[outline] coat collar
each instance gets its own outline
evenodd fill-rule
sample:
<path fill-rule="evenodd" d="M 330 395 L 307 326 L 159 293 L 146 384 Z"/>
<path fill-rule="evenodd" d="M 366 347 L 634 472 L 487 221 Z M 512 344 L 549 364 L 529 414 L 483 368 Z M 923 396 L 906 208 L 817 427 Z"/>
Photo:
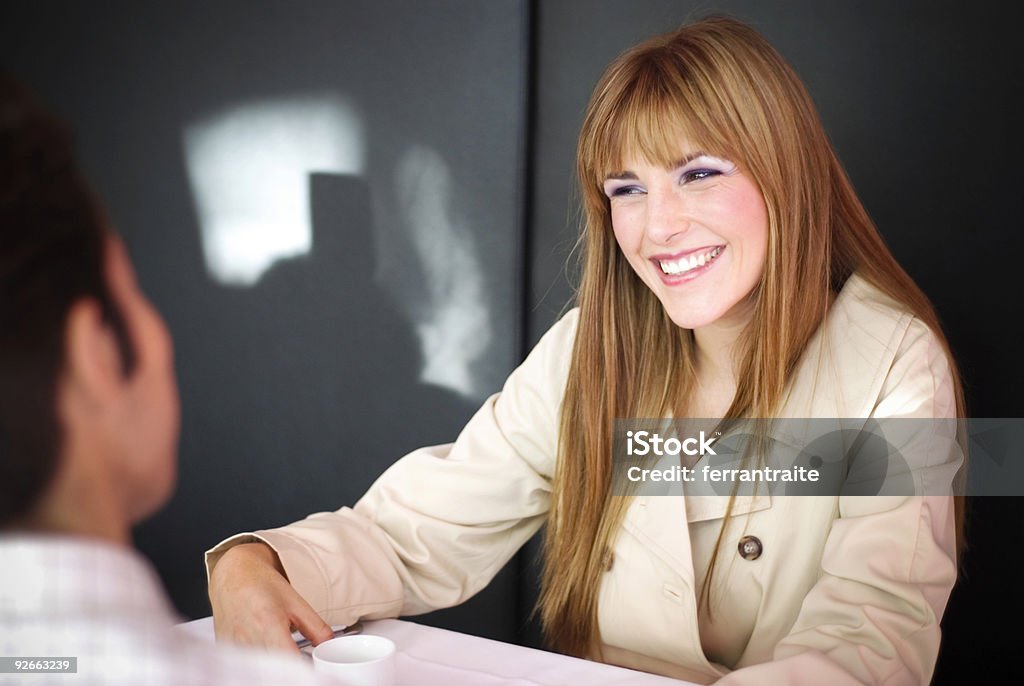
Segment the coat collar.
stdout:
<path fill-rule="evenodd" d="M 912 318 L 901 306 L 855 273 L 849 278 L 833 304 L 826 320 L 812 339 L 795 374 L 779 416 L 792 418 L 835 417 L 868 417 L 875 406 L 885 378 Z M 647 544 L 651 550 L 692 586 L 694 578 L 690 542 L 687 524 L 724 518 L 729 499 L 716 494 L 695 492 L 688 483 L 686 496 L 681 484 L 671 484 L 666 496 L 636 496 L 624 519 L 624 527 Z M 735 516 L 754 513 L 772 507 L 772 497 L 765 492 L 749 496 L 736 496 L 731 513 Z"/>
<path fill-rule="evenodd" d="M 826 320 L 809 343 L 790 384 L 779 416 L 793 418 L 850 418 L 870 416 L 876 404 L 888 370 L 892 365 L 900 344 L 913 318 L 905 308 L 884 294 L 862 277 L 855 274 L 849 278 L 833 304 Z"/>

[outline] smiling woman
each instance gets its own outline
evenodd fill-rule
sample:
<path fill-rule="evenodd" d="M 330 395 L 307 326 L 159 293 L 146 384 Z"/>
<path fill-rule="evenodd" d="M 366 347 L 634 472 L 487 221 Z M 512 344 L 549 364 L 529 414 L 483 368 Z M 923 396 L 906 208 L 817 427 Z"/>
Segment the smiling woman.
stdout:
<path fill-rule="evenodd" d="M 288 646 L 290 625 L 320 639 L 333 623 L 419 612 L 460 603 L 481 589 L 525 541 L 546 522 L 540 614 L 551 644 L 563 652 L 704 683 L 783 684 L 928 683 L 938 654 L 940 619 L 957 574 L 958 519 L 950 482 L 922 494 L 881 497 L 823 496 L 703 496 L 631 497 L 613 493 L 613 425 L 622 418 L 862 418 L 947 418 L 964 414 L 956 367 L 928 300 L 895 261 L 864 211 L 830 146 L 805 88 L 776 51 L 752 28 L 728 18 L 711 18 L 639 45 L 612 62 L 594 90 L 579 139 L 577 166 L 583 202 L 582 277 L 575 304 L 451 444 L 417 450 L 394 464 L 353 508 L 318 514 L 286 527 L 235 536 L 207 553 L 211 599 L 220 635 L 267 646 Z M 961 454 L 952 449 L 948 456 L 931 452 L 927 460 L 959 467 Z"/>
<path fill-rule="evenodd" d="M 585 213 L 580 310 L 559 433 L 560 452 L 545 548 L 545 580 L 540 610 L 550 633 L 566 651 L 589 655 L 596 637 L 613 644 L 605 630 L 610 582 L 600 560 L 621 545 L 636 505 L 627 498 L 608 498 L 610 423 L 618 417 L 850 417 L 900 415 L 941 416 L 963 413 L 962 395 L 955 367 L 929 302 L 893 258 L 867 216 L 831 148 L 804 85 L 774 49 L 753 29 L 728 18 L 712 18 L 636 46 L 610 65 L 595 89 L 580 133 L 577 166 Z M 732 668 L 771 662 L 734 673 L 728 680 L 790 681 L 805 667 L 818 679 L 876 681 L 879 675 L 906 671 L 908 680 L 927 682 L 937 653 L 937 619 L 946 600 L 926 602 L 921 587 L 934 581 L 950 591 L 955 569 L 953 500 L 907 501 L 905 513 L 868 506 L 853 538 L 882 567 L 891 559 L 878 538 L 882 528 L 942 513 L 930 566 L 935 579 L 915 579 L 908 568 L 903 597 L 935 632 L 909 641 L 920 656 L 916 665 L 883 655 L 904 648 L 902 637 L 876 656 L 859 648 L 880 643 L 867 618 L 840 599 L 872 597 L 890 583 L 861 569 L 842 582 L 821 572 L 827 568 L 842 578 L 852 561 L 843 553 L 829 558 L 828 530 L 850 527 L 851 504 L 841 498 L 827 516 L 808 500 L 774 506 L 773 524 L 745 514 L 726 497 L 720 515 L 708 523 L 685 507 L 690 537 L 681 548 L 692 561 L 701 657 Z M 762 569 L 755 582 L 765 593 L 749 595 L 750 578 L 730 563 L 728 538 L 741 536 L 745 526 L 804 560 L 780 576 Z M 790 605 L 775 621 L 790 635 L 767 629 L 764 607 Z M 783 537 L 777 527 L 784 522 L 802 522 L 797 535 Z M 831 654 L 829 666 L 812 666 L 812 654 Z M 850 639 L 831 639 L 835 625 L 847 627 Z M 870 377 L 868 387 L 837 380 Z M 614 659 L 640 666 L 613 648 Z M 725 579 L 714 577 L 721 564 L 727 565 Z M 803 653 L 793 664 L 781 658 Z M 900 544 L 914 548 L 912 535 Z"/>
<path fill-rule="evenodd" d="M 681 328 L 696 329 L 711 325 L 745 325 L 751 314 L 749 295 L 761 279 L 768 241 L 768 217 L 759 188 L 736 164 L 698 152 L 667 168 L 641 160 L 625 160 L 625 171 L 612 174 L 603 186 L 609 201 L 614 234 L 621 251 L 641 279 L 659 299 L 670 319 Z"/>

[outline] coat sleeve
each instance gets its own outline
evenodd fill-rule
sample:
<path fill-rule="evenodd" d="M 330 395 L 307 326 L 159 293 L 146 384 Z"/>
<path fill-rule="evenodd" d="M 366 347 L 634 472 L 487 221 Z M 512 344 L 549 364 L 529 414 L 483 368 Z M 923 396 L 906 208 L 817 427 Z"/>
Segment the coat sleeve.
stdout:
<path fill-rule="evenodd" d="M 559 414 L 576 329 L 577 313 L 574 309 L 549 330 L 521 366 L 510 375 L 501 393 L 488 398 L 452 444 L 421 448 L 396 461 L 370 488 L 354 507 L 316 514 L 285 527 L 232 536 L 205 554 L 208 573 L 230 546 L 254 540 L 264 541 L 277 552 L 291 584 L 329 624 L 349 624 L 360 618 L 370 619 L 420 613 L 461 603 L 482 589 L 541 525 L 549 508 L 551 477 L 554 471 Z"/>
<path fill-rule="evenodd" d="M 792 629 L 775 649 L 772 661 L 739 669 L 720 679 L 721 686 L 744 686 L 758 684 L 927 684 L 931 681 L 940 643 L 940 620 L 957 574 L 953 498 L 936 485 L 938 478 L 950 481 L 963 461 L 955 442 L 955 421 L 921 422 L 920 442 L 911 452 L 927 463 L 911 465 L 932 480 L 924 495 L 839 497 L 839 514 L 827 538 L 818 581 L 807 595 Z M 872 415 L 878 418 L 951 418 L 955 416 L 954 388 L 946 354 L 931 330 L 914 319 L 904 334 Z"/>

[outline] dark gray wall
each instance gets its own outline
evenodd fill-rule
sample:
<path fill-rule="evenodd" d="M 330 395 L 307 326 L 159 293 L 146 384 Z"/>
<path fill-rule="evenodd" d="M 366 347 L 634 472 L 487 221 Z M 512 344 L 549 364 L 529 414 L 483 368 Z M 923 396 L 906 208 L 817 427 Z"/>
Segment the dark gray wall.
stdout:
<path fill-rule="evenodd" d="M 174 337 L 183 410 L 179 488 L 169 507 L 137 530 L 137 543 L 158 567 L 180 611 L 191 617 L 209 614 L 201 552 L 222 537 L 241 530 L 279 525 L 313 512 L 353 503 L 386 466 L 414 447 L 451 441 L 485 396 L 496 390 L 520 358 L 521 269 L 526 9 L 522 2 L 448 1 L 439 3 L 369 2 L 315 2 L 35 3 L 4 7 L 0 35 L 1 61 L 52 103 L 77 131 L 81 158 L 130 248 L 144 288 L 165 316 Z M 185 132 L 241 107 L 274 107 L 305 98 L 333 99 L 361 125 L 362 170 L 312 169 L 307 183 L 314 241 L 309 253 L 278 261 L 254 283 L 233 285 L 218 279 L 203 254 L 201 204 L 189 185 Z M 513 569 L 471 603 L 432 620 L 497 638 L 514 639 L 517 594 Z M 225 184 L 255 184 L 270 194 L 281 163 L 259 159 L 259 152 L 282 153 L 269 129 Z M 315 140 L 319 123 L 298 119 L 290 129 Z M 302 139 L 283 145 L 302 149 Z"/>

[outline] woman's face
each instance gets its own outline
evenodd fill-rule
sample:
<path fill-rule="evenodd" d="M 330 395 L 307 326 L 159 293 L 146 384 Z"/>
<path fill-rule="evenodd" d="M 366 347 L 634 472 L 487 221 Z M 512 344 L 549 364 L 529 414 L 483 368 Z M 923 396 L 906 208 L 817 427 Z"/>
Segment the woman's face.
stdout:
<path fill-rule="evenodd" d="M 612 225 L 618 245 L 640 278 L 654 292 L 673 321 L 682 328 L 697 329 L 716 322 L 724 324 L 746 324 L 753 308 L 749 296 L 761 278 L 768 245 L 768 217 L 764 198 L 756 185 L 735 163 L 703 153 L 685 144 L 679 161 L 667 169 L 631 155 L 624 160 L 624 169 L 607 177 L 603 188 L 610 201 Z"/>

